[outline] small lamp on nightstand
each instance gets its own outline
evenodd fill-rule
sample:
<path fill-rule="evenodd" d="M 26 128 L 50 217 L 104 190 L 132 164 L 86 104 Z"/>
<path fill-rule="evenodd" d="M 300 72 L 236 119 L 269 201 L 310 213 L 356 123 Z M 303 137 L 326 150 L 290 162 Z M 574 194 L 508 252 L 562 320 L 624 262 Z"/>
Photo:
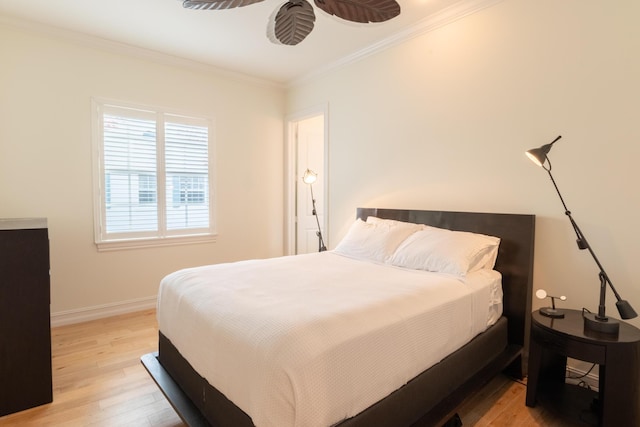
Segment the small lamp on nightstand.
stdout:
<path fill-rule="evenodd" d="M 555 297 L 555 296 L 548 295 L 546 291 L 542 289 L 537 289 L 536 294 L 537 298 L 544 299 L 548 297 L 551 298 L 552 307 L 544 307 L 540 309 L 540 314 L 547 317 L 556 318 L 564 318 L 565 315 L 563 310 L 556 308 L 555 303 L 556 297 L 562 301 L 566 301 L 566 296 Z"/>
<path fill-rule="evenodd" d="M 539 166 L 546 170 L 554 186 L 577 237 L 577 245 L 580 250 L 587 249 L 600 270 L 599 274 L 600 284 L 600 293 L 598 313 L 583 313 L 585 331 L 589 332 L 602 333 L 617 337 L 619 330 L 619 322 L 615 319 L 607 317 L 605 313 L 605 304 L 606 286 L 609 285 L 617 300 L 616 305 L 622 319 L 629 319 L 637 317 L 637 314 L 628 301 L 622 300 L 588 242 L 580 229 L 576 223 L 567 207 L 555 181 L 551 173 L 551 164 L 547 155 L 553 146 L 562 136 L 559 136 L 550 143 L 526 152 L 529 159 Z"/>

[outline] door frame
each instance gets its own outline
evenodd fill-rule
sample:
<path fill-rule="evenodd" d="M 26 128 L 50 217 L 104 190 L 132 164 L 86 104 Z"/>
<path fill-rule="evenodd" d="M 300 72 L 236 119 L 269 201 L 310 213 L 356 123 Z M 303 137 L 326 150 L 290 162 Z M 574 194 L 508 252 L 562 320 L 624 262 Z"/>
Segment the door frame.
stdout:
<path fill-rule="evenodd" d="M 297 187 L 301 178 L 297 176 L 297 137 L 296 133 L 297 123 L 303 120 L 322 115 L 324 120 L 323 131 L 324 147 L 323 151 L 324 161 L 324 170 L 318 172 L 324 184 L 322 222 L 320 227 L 324 230 L 323 239 L 327 247 L 329 232 L 327 214 L 329 205 L 328 200 L 328 170 L 329 141 L 328 132 L 328 104 L 323 104 L 290 114 L 285 119 L 285 139 L 284 204 L 284 251 L 284 255 L 294 255 L 296 251 L 297 215 Z"/>

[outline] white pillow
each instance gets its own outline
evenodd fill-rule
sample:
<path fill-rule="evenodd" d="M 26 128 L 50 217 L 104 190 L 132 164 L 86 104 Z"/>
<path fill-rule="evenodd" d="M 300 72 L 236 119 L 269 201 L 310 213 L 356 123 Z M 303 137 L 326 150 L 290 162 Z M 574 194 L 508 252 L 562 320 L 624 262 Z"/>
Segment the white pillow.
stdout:
<path fill-rule="evenodd" d="M 446 273 L 463 276 L 470 272 L 482 269 L 491 269 L 495 266 L 500 238 L 469 232 L 453 231 L 429 226 L 425 226 L 423 230 L 417 232 L 410 236 L 397 248 L 390 261 L 393 265 L 407 268 Z"/>
<path fill-rule="evenodd" d="M 383 263 L 389 260 L 394 252 L 402 242 L 410 235 L 421 229 L 421 225 L 396 221 L 395 223 L 382 222 L 378 223 L 365 222 L 358 218 L 352 225 L 347 233 L 334 250 L 336 252 L 348 256 L 361 259 L 366 259 Z"/>

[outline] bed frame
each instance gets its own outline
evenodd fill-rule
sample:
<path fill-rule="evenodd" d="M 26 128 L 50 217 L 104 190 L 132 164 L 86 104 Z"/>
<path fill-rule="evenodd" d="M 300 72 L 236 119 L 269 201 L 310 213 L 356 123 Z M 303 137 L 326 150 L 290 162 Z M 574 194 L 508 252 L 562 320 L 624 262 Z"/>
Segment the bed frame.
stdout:
<path fill-rule="evenodd" d="M 495 269 L 501 272 L 503 277 L 503 315 L 498 322 L 470 342 L 377 403 L 355 416 L 340 423 L 335 427 L 400 427 L 440 426 L 456 416 L 455 411 L 468 395 L 476 391 L 501 372 L 519 378 L 525 375 L 533 274 L 535 219 L 534 215 L 358 208 L 357 217 L 365 220 L 369 216 L 423 224 L 454 230 L 475 232 L 501 237 Z M 250 417 L 212 386 L 194 370 L 167 338 L 159 331 L 159 351 L 142 357 L 143 364 L 184 422 L 191 427 L 254 427 Z"/>

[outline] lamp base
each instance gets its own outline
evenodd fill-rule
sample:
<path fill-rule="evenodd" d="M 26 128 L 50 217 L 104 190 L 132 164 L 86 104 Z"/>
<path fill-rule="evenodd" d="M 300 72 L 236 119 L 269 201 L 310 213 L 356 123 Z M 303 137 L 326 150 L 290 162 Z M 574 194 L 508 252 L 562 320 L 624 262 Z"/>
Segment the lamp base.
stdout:
<path fill-rule="evenodd" d="M 564 312 L 562 310 L 548 307 L 545 307 L 540 309 L 540 314 L 547 317 L 554 318 L 564 318 L 565 316 Z"/>
<path fill-rule="evenodd" d="M 613 338 L 617 338 L 619 331 L 619 327 L 620 323 L 615 319 L 608 317 L 607 316 L 604 320 L 597 318 L 597 315 L 593 313 L 583 313 L 584 325 L 584 330 L 586 335 L 589 335 L 589 333 L 604 334 L 611 336 Z"/>

